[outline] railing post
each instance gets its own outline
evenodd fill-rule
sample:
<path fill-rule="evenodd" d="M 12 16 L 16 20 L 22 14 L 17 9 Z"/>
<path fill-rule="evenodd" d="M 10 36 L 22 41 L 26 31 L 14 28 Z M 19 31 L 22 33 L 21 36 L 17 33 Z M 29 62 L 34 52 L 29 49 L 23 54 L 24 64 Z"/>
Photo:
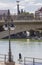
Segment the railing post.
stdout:
<path fill-rule="evenodd" d="M 24 58 L 24 65 L 25 65 L 25 56 Z"/>
<path fill-rule="evenodd" d="M 6 54 L 5 56 L 4 63 L 6 63 Z"/>
<path fill-rule="evenodd" d="M 33 57 L 33 65 L 35 65 L 35 60 L 34 62 L 35 57 L 34 59 Z"/>

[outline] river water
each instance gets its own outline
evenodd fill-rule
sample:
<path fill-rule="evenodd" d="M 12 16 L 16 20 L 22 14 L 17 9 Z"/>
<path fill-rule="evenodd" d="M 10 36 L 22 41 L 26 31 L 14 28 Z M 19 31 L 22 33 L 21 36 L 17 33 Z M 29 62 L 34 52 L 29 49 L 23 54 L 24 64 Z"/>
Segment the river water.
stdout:
<path fill-rule="evenodd" d="M 22 57 L 22 58 L 27 57 L 33 57 L 38 58 L 42 58 L 42 41 L 40 40 L 36 40 L 24 39 L 14 39 L 16 40 L 11 40 L 11 47 L 12 55 L 14 56 L 14 60 L 16 63 L 19 57 L 19 53 L 21 53 Z M 0 54 L 8 54 L 8 48 L 9 50 L 8 46 L 9 47 L 8 45 L 9 41 L 7 40 L 0 40 Z"/>

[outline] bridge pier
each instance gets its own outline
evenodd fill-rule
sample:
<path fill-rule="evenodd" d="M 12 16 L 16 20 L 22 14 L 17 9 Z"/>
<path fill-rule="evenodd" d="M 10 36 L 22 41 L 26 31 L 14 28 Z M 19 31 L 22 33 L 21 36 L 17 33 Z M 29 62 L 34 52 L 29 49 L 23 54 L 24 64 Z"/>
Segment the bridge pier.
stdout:
<path fill-rule="evenodd" d="M 40 37 L 40 32 L 39 31 L 35 31 L 34 34 L 38 37 Z"/>
<path fill-rule="evenodd" d="M 30 33 L 29 37 L 30 35 L 30 38 L 37 36 L 39 38 L 42 34 L 40 31 L 31 30 L 29 31 Z"/>
<path fill-rule="evenodd" d="M 34 37 L 36 35 L 34 33 L 35 31 L 31 29 L 29 32 L 30 32 L 30 37 Z"/>

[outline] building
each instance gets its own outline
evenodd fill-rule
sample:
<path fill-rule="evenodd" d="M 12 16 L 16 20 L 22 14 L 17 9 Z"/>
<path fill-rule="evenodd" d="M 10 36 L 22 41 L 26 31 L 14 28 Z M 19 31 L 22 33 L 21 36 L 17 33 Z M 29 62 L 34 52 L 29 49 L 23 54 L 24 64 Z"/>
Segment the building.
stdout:
<path fill-rule="evenodd" d="M 8 11 L 9 10 L 0 10 L 0 20 L 3 20 L 1 19 L 6 18 Z"/>
<path fill-rule="evenodd" d="M 39 10 L 35 11 L 35 19 L 40 19 L 41 21 L 42 17 L 42 6 Z"/>
<path fill-rule="evenodd" d="M 22 12 L 24 13 L 20 13 L 19 15 L 14 15 L 13 18 L 15 20 L 33 20 L 34 18 L 34 14 L 32 13 L 26 12 Z"/>

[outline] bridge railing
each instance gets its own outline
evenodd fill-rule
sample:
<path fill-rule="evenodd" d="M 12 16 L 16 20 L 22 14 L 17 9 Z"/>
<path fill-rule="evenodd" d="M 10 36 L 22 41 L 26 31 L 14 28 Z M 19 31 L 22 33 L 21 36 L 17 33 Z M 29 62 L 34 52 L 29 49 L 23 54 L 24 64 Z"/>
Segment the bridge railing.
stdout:
<path fill-rule="evenodd" d="M 37 19 L 36 21 L 36 19 L 30 20 L 25 20 L 21 19 L 23 20 L 13 20 L 14 23 L 18 22 L 16 23 L 21 22 L 42 22 L 42 20 Z M 4 20 L 0 20 L 0 23 L 3 24 L 6 22 Z"/>
<path fill-rule="evenodd" d="M 24 57 L 24 65 L 42 65 L 42 59 L 40 58 L 36 58 L 28 57 Z"/>
<path fill-rule="evenodd" d="M 38 20 L 32 19 L 34 20 L 16 20 L 12 21 L 15 23 L 19 23 L 19 22 L 21 23 L 24 22 L 22 23 L 27 22 L 42 22 L 42 20 Z"/>

